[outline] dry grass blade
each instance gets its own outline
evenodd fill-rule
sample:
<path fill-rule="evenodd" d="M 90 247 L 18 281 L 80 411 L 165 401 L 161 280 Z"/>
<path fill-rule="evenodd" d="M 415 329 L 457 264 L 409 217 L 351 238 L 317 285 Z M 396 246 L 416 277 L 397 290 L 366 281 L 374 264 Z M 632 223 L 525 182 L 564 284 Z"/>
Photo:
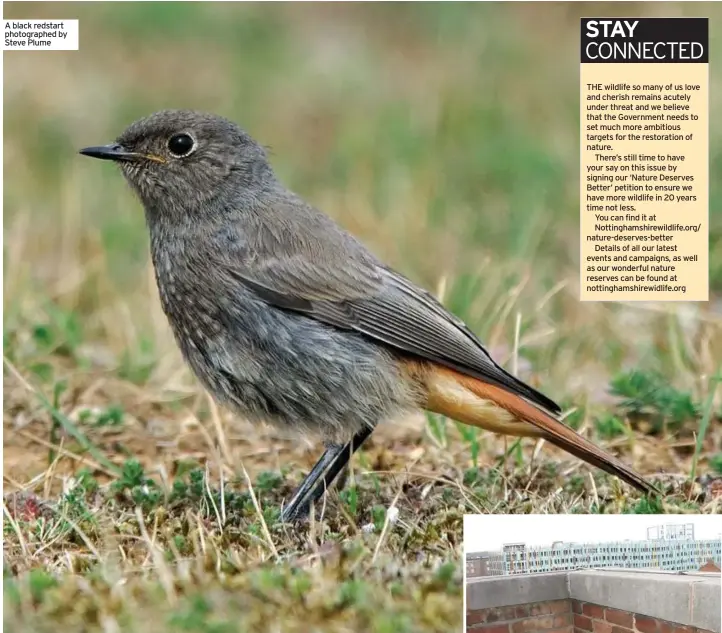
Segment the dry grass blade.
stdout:
<path fill-rule="evenodd" d="M 34 387 L 27 381 L 7 358 L 3 357 L 4 364 L 21 384 L 29 391 L 33 393 L 51 416 L 53 421 L 61 425 L 65 431 L 69 434 L 86 450 L 93 456 L 93 458 L 105 468 L 115 474 L 120 474 L 118 467 L 114 464 L 95 446 L 86 437 L 71 420 L 64 415 L 53 406 L 43 393 Z"/>
<path fill-rule="evenodd" d="M 136 507 L 135 514 L 142 539 L 146 545 L 151 556 L 160 581 L 164 589 L 166 597 L 172 605 L 178 601 L 173 575 L 165 560 L 163 553 L 149 536 L 141 508 Z"/>
<path fill-rule="evenodd" d="M 278 553 L 270 533 L 263 514 L 254 491 L 252 481 L 243 463 L 241 463 L 241 467 L 248 486 L 248 490 L 250 495 L 259 521 L 261 525 L 266 542 L 273 556 L 277 561 L 278 557 Z"/>
<path fill-rule="evenodd" d="M 30 560 L 30 554 L 23 534 L 14 518 L 10 513 L 4 501 L 3 502 L 3 513 L 6 519 L 12 528 L 17 537 L 23 556 Z"/>
<path fill-rule="evenodd" d="M 722 382 L 722 365 L 717 367 L 715 374 L 709 378 L 709 393 L 703 405 L 703 410 L 696 439 L 694 454 L 690 475 L 690 479 L 694 481 L 696 474 L 698 461 L 712 416 L 716 393 L 717 389 Z"/>

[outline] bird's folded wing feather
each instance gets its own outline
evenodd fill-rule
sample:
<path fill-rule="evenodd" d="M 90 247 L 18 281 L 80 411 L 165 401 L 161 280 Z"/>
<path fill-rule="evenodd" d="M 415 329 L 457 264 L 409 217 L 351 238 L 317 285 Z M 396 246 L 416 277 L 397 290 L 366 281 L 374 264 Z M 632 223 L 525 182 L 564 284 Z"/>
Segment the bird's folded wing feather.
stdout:
<path fill-rule="evenodd" d="M 266 302 L 281 308 L 295 311 L 337 328 L 354 331 L 396 350 L 449 367 L 468 375 L 497 385 L 523 397 L 553 414 L 561 411 L 557 404 L 499 367 L 491 358 L 477 337 L 456 317 L 449 312 L 430 294 L 399 274 L 379 263 L 362 244 L 333 225 L 329 230 L 306 233 L 282 245 L 280 236 L 262 238 L 253 246 L 254 256 L 245 260 L 232 270 L 232 275 Z M 313 221 L 325 223 L 326 219 L 313 215 Z"/>

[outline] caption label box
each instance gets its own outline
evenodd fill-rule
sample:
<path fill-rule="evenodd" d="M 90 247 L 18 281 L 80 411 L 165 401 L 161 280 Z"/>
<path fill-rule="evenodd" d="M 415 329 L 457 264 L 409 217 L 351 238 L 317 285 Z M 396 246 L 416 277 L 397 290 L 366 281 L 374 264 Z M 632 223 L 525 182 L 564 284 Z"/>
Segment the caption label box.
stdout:
<path fill-rule="evenodd" d="M 709 119 L 708 18 L 583 18 L 581 22 L 580 115 L 581 120 L 580 199 L 581 246 L 580 250 L 581 300 L 707 301 L 709 280 L 708 249 L 709 165 L 708 151 Z"/>
<path fill-rule="evenodd" d="M 12 20 L 3 20 L 4 28 L 3 51 L 63 51 L 79 49 L 79 25 L 77 19 L 52 20 L 39 20 L 16 19 Z"/>

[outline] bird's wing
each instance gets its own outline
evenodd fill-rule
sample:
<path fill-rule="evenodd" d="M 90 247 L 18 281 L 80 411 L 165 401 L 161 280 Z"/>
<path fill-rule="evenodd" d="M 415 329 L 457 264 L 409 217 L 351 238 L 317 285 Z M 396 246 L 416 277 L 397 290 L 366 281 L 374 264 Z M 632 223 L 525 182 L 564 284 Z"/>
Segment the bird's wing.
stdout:
<path fill-rule="evenodd" d="M 317 230 L 309 232 L 306 221 L 302 235 L 296 234 L 293 240 L 286 240 L 280 235 L 256 230 L 256 242 L 252 248 L 254 255 L 232 270 L 233 276 L 265 301 L 277 307 L 298 312 L 337 328 L 354 331 L 396 350 L 452 368 L 462 373 L 499 386 L 523 397 L 553 414 L 561 410 L 556 403 L 508 373 L 494 362 L 479 340 L 461 321 L 442 306 L 433 296 L 394 271 L 382 265 L 354 238 L 342 231 L 329 219 L 314 214 L 311 218 Z"/>

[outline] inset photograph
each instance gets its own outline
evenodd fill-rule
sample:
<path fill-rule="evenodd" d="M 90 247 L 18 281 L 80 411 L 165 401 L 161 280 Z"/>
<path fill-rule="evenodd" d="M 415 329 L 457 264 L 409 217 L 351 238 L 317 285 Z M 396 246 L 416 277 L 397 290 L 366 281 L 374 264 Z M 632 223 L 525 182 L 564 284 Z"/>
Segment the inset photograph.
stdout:
<path fill-rule="evenodd" d="M 722 522 L 719 517 L 688 515 L 465 515 L 464 520 L 465 581 L 465 626 L 468 633 L 721 633 L 721 613 Z"/>

